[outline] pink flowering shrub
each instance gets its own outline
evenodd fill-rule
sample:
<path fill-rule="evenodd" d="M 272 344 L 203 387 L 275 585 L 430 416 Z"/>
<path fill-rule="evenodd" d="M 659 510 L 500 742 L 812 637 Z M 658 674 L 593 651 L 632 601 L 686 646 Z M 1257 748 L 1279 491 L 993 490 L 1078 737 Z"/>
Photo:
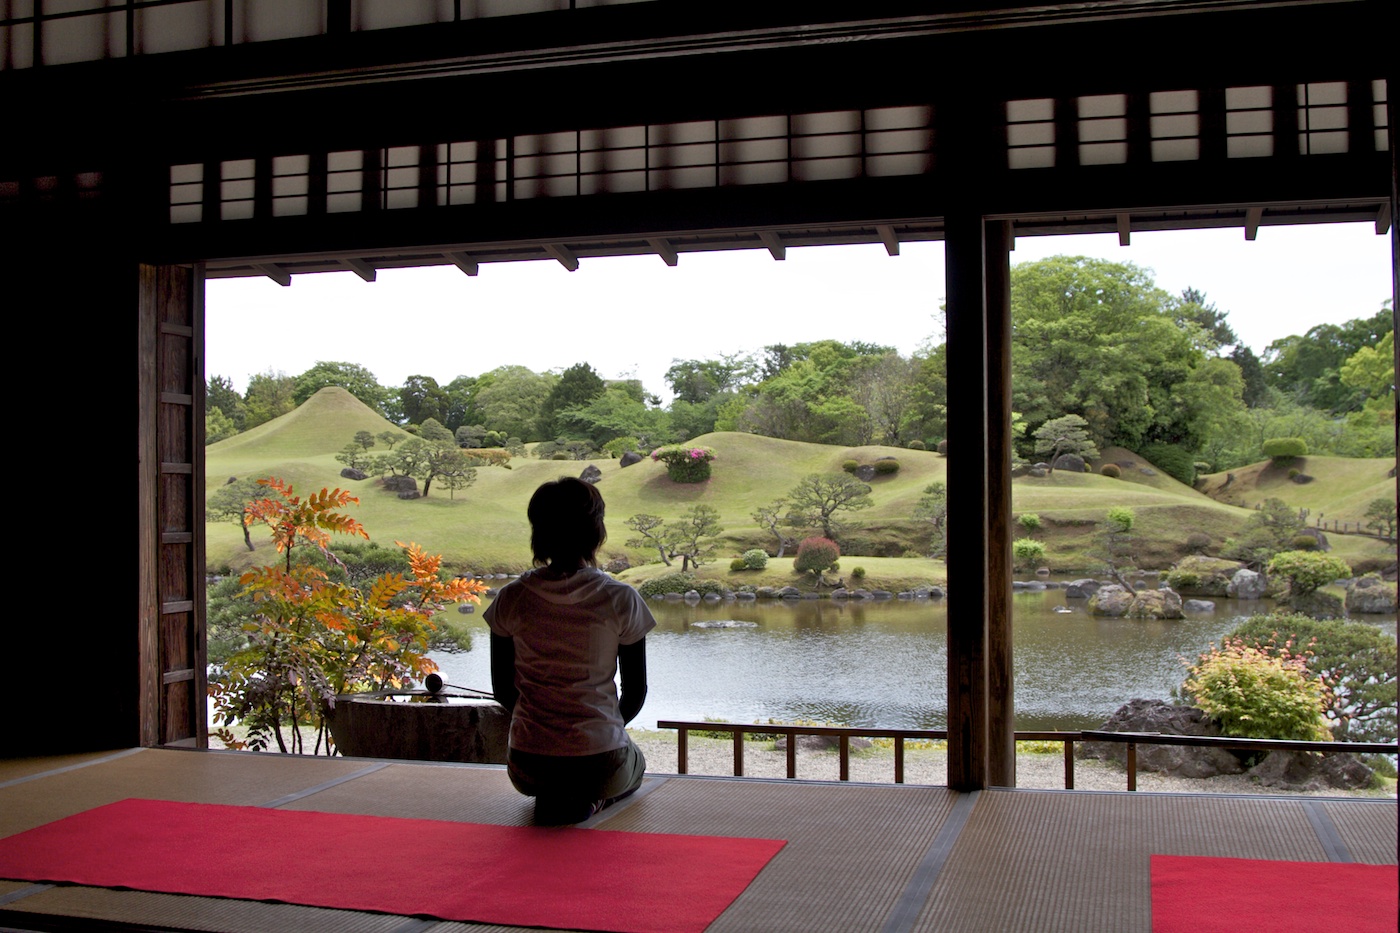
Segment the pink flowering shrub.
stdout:
<path fill-rule="evenodd" d="M 679 483 L 698 483 L 707 480 L 711 474 L 710 462 L 715 459 L 715 452 L 709 447 L 676 444 L 659 447 L 650 454 L 651 460 L 666 463 L 669 479 Z"/>

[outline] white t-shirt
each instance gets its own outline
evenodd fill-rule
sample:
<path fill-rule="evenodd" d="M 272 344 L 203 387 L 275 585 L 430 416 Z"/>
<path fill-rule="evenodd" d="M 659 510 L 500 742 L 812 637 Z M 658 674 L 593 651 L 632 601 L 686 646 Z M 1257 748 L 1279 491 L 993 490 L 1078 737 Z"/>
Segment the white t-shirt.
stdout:
<path fill-rule="evenodd" d="M 596 754 L 624 747 L 628 742 L 619 710 L 616 677 L 618 646 L 638 643 L 657 624 L 638 591 L 595 568 L 585 567 L 562 579 L 550 579 L 533 570 L 504 586 L 483 614 L 492 634 L 512 638 L 515 646 L 515 684 L 519 695 L 510 726 L 509 747 L 537 754 L 570 756 Z"/>

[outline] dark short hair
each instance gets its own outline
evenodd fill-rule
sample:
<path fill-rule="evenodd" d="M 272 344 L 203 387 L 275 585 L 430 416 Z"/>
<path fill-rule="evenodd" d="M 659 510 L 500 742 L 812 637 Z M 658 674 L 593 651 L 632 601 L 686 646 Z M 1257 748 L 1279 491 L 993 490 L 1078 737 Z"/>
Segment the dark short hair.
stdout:
<path fill-rule="evenodd" d="M 562 477 L 557 480 L 544 483 L 532 495 L 527 508 L 527 515 L 532 527 L 531 542 L 534 564 L 540 566 L 554 562 L 569 564 L 574 562 L 597 566 L 596 553 L 606 539 L 603 497 L 593 485 L 573 477 Z"/>

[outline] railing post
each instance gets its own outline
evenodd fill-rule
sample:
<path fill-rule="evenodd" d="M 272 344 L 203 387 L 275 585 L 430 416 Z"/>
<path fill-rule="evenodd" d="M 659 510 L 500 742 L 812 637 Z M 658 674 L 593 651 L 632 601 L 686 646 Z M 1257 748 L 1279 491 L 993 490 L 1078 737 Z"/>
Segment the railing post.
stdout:
<path fill-rule="evenodd" d="M 1064 761 L 1065 789 L 1070 790 L 1074 789 L 1074 739 L 1066 739 L 1064 742 Z"/>
<path fill-rule="evenodd" d="M 904 783 L 904 740 L 903 736 L 896 736 L 894 740 L 894 783 L 899 784 Z"/>
<path fill-rule="evenodd" d="M 1127 742 L 1126 755 L 1127 779 L 1127 791 L 1136 791 L 1136 772 L 1137 746 L 1136 742 Z"/>
<path fill-rule="evenodd" d="M 790 779 L 796 779 L 796 761 L 797 737 L 794 732 L 789 731 L 787 734 L 786 753 L 787 777 Z"/>
<path fill-rule="evenodd" d="M 742 730 L 735 728 L 732 733 L 733 739 L 734 776 L 743 776 L 744 772 L 744 751 L 743 742 L 744 734 Z"/>
<path fill-rule="evenodd" d="M 839 771 L 839 780 L 844 781 L 849 781 L 849 758 L 850 738 L 848 734 L 842 733 L 839 737 L 839 752 L 840 756 Z"/>
<path fill-rule="evenodd" d="M 688 774 L 688 730 L 682 727 L 678 732 L 677 761 L 677 770 L 678 774 Z"/>

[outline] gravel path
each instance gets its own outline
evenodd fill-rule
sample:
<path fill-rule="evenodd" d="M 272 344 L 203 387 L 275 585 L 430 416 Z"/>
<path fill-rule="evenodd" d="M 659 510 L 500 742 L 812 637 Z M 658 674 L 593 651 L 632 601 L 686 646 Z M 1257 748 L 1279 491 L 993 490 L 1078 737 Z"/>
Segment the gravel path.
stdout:
<path fill-rule="evenodd" d="M 1229 775 L 1206 779 L 1181 778 L 1139 771 L 1137 790 L 1180 793 L 1262 794 L 1296 793 L 1263 786 L 1245 775 Z M 688 774 L 733 776 L 733 743 L 728 739 L 690 737 L 688 743 Z M 1062 753 L 1017 755 L 1017 786 L 1023 788 L 1064 789 L 1064 761 Z M 677 744 L 675 732 L 631 730 L 630 734 L 646 756 L 648 772 L 677 774 Z M 942 748 L 905 748 L 905 783 L 946 785 L 946 751 Z M 887 746 L 851 751 L 850 781 L 893 784 L 893 749 Z M 1080 759 L 1074 763 L 1075 789 L 1126 791 L 1126 770 L 1113 763 Z M 773 741 L 745 740 L 744 769 L 745 777 L 786 778 L 786 752 L 775 750 Z M 834 750 L 816 751 L 799 748 L 797 758 L 798 779 L 836 781 L 839 777 L 839 754 Z M 1380 790 L 1347 791 L 1331 790 L 1307 794 L 1313 796 L 1396 798 L 1396 785 L 1392 782 Z"/>

